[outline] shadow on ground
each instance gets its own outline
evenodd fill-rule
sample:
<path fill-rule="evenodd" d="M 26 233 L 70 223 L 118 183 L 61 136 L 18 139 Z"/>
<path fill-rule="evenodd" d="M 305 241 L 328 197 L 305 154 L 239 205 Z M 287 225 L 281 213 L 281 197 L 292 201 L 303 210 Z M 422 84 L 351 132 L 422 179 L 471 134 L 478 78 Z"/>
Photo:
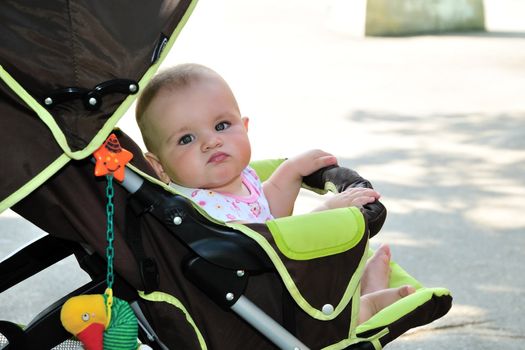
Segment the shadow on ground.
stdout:
<path fill-rule="evenodd" d="M 411 274 L 428 286 L 448 287 L 454 295 L 454 305 L 449 315 L 427 327 L 414 330 L 401 338 L 392 348 L 399 349 L 425 343 L 429 336 L 436 336 L 436 342 L 443 342 L 443 348 L 450 348 L 450 337 L 455 337 L 459 348 L 493 349 L 508 343 L 513 350 L 524 338 L 524 307 L 521 301 L 525 295 L 525 279 L 521 277 L 525 243 L 525 204 L 523 200 L 525 193 L 525 112 L 490 114 L 476 113 L 415 116 L 369 111 L 355 111 L 346 119 L 357 132 L 366 132 L 370 137 L 371 152 L 363 156 L 341 159 L 341 164 L 356 169 L 368 178 L 383 195 L 382 200 L 389 209 L 389 217 L 376 242 L 388 242 L 392 246 L 395 260 Z M 374 148 L 373 143 L 382 143 L 382 147 Z"/>

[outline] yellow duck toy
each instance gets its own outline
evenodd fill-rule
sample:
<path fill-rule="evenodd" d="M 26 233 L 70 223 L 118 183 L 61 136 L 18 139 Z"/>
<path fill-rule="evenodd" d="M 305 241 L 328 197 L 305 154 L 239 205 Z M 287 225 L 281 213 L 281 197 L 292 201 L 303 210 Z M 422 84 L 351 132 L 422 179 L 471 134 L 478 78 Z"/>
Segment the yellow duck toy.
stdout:
<path fill-rule="evenodd" d="M 105 296 L 100 294 L 93 295 L 82 295 L 73 297 L 67 300 L 62 307 L 60 316 L 62 324 L 66 330 L 76 336 L 83 343 L 85 350 L 109 350 L 113 349 L 126 350 L 136 350 L 139 346 L 137 341 L 138 329 L 137 319 L 128 303 L 114 297 L 110 313 L 107 310 Z"/>

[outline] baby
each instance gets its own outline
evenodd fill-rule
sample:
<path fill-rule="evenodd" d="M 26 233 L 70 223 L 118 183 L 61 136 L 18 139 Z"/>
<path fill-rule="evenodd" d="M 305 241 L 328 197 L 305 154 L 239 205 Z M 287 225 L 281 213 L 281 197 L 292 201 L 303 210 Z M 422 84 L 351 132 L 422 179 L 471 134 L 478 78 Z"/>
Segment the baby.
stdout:
<path fill-rule="evenodd" d="M 251 149 L 247 133 L 249 119 L 241 115 L 237 102 L 229 86 L 221 76 L 210 68 L 196 64 L 182 64 L 162 72 L 155 76 L 142 92 L 137 102 L 136 117 L 147 149 L 146 158 L 160 179 L 191 199 L 211 216 L 225 222 L 263 222 L 275 218 L 292 215 L 294 204 L 302 184 L 302 178 L 324 167 L 337 164 L 337 159 L 332 154 L 319 150 L 311 150 L 284 161 L 263 184 L 250 166 Z M 361 283 L 362 292 L 359 323 L 364 322 L 380 310 L 401 298 L 414 292 L 414 287 L 388 288 L 390 253 L 389 247 L 383 244 L 367 263 Z M 331 197 L 314 211 L 353 206 L 362 206 L 379 199 L 380 195 L 375 190 L 366 188 L 351 188 Z"/>

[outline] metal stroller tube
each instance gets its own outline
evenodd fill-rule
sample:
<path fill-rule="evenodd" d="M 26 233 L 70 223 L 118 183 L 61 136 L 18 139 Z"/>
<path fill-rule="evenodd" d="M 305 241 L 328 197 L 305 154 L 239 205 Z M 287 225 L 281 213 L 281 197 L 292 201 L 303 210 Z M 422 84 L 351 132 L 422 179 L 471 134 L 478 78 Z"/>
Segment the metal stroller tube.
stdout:
<path fill-rule="evenodd" d="M 144 183 L 144 179 L 142 178 L 134 172 L 127 168 L 125 170 L 125 177 L 121 184 L 127 191 L 131 194 L 135 193 L 142 185 Z"/>
<path fill-rule="evenodd" d="M 230 308 L 254 327 L 280 348 L 284 350 L 308 350 L 309 348 L 303 343 L 295 337 L 283 327 L 254 304 L 253 304 L 248 298 L 241 296 L 234 305 Z"/>

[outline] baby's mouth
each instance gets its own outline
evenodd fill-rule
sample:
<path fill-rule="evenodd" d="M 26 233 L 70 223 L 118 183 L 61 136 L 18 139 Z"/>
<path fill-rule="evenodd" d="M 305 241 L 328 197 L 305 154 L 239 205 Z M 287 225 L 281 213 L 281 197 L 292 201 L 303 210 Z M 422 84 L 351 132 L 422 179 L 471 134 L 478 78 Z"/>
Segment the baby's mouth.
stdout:
<path fill-rule="evenodd" d="M 226 153 L 222 152 L 216 152 L 209 158 L 208 163 L 219 163 L 223 161 L 229 157 L 230 156 Z"/>

